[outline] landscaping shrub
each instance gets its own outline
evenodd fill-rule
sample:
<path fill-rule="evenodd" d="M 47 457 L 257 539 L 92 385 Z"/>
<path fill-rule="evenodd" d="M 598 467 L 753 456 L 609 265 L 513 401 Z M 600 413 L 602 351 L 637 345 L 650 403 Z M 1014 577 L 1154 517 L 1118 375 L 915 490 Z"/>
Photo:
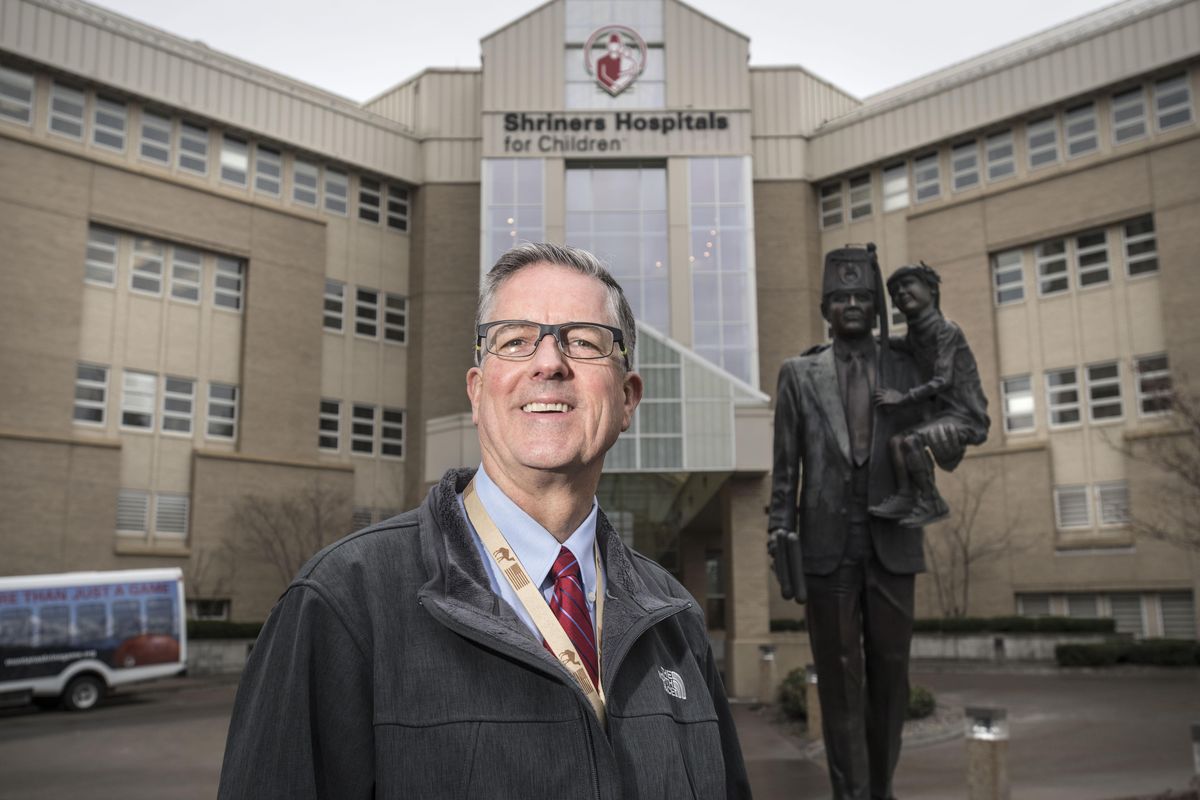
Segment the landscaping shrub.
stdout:
<path fill-rule="evenodd" d="M 187 625 L 188 637 L 194 639 L 224 639 L 257 638 L 264 623 L 250 623 L 210 620 L 188 620 Z"/>
<path fill-rule="evenodd" d="M 1119 664 L 1131 664 L 1178 667 L 1200 665 L 1200 644 L 1190 640 L 1168 639 L 1150 639 L 1142 641 L 1110 642 L 1099 644 L 1064 644 L 1056 647 L 1056 661 L 1060 667 L 1104 667 Z"/>
<path fill-rule="evenodd" d="M 920 719 L 932 715 L 936 709 L 936 700 L 932 691 L 923 686 L 913 684 L 910 688 L 910 694 L 908 706 L 906 713 L 906 719 Z"/>
<path fill-rule="evenodd" d="M 806 696 L 807 692 L 806 675 L 805 669 L 799 668 L 790 671 L 781 684 L 779 695 L 779 703 L 784 713 L 790 718 L 799 720 L 807 718 Z"/>
<path fill-rule="evenodd" d="M 769 628 L 771 632 L 798 631 L 802 631 L 806 630 L 806 621 L 803 619 L 778 618 L 769 620 Z"/>

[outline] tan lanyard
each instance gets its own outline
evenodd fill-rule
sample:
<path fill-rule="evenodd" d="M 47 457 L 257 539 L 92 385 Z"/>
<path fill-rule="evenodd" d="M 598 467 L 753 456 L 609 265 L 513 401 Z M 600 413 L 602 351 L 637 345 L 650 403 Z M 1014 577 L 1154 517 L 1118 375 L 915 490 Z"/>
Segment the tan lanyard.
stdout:
<path fill-rule="evenodd" d="M 504 536 L 492 519 L 478 497 L 472 480 L 463 491 L 463 500 L 468 517 L 501 571 L 512 587 L 541 634 L 563 666 L 578 683 L 601 723 L 605 725 L 605 699 L 601 687 L 594 685 L 577 652 L 562 626 L 553 614 L 539 588 L 534 585 Z M 597 663 L 599 665 L 604 596 L 601 580 L 602 573 L 598 545 L 593 545 L 598 587 L 596 592 L 595 613 L 596 621 Z"/>

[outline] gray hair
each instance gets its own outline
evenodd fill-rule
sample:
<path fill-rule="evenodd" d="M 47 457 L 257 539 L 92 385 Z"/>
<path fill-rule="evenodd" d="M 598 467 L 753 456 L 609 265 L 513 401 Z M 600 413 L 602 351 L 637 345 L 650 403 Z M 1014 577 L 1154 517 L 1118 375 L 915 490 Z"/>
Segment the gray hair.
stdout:
<path fill-rule="evenodd" d="M 505 252 L 482 280 L 475 321 L 476 330 L 485 321 L 490 313 L 498 290 L 503 283 L 523 268 L 539 263 L 547 263 L 575 270 L 604 284 L 607 291 L 607 309 L 611 322 L 621 329 L 628 356 L 628 363 L 632 365 L 636 338 L 636 326 L 632 311 L 621 286 L 597 257 L 586 250 L 545 242 L 520 244 Z"/>

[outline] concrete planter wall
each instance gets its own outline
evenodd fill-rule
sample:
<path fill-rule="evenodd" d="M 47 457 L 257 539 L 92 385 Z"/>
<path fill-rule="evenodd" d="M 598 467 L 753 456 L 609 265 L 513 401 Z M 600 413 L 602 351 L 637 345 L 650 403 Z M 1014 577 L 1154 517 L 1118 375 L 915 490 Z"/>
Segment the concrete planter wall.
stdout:
<path fill-rule="evenodd" d="M 243 669 L 254 641 L 253 639 L 188 639 L 187 650 L 188 674 L 194 676 L 240 673 Z"/>
<path fill-rule="evenodd" d="M 913 636 L 910 653 L 912 659 L 1002 662 L 1007 661 L 1055 662 L 1055 647 L 1060 644 L 1088 644 L 1103 643 L 1112 637 L 1108 634 L 991 633 L 955 635 L 951 634 L 918 633 Z"/>

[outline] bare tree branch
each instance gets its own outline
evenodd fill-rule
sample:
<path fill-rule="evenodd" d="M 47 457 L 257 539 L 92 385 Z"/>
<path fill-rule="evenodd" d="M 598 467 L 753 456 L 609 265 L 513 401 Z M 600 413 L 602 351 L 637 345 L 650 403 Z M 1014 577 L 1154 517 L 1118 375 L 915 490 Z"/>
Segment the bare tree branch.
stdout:
<path fill-rule="evenodd" d="M 229 539 L 232 550 L 237 556 L 264 563 L 272 567 L 282 586 L 286 586 L 309 558 L 323 547 L 347 532 L 351 526 L 350 498 L 315 480 L 301 492 L 283 496 L 268 496 L 257 494 L 244 494 L 233 501 L 229 516 Z"/>

